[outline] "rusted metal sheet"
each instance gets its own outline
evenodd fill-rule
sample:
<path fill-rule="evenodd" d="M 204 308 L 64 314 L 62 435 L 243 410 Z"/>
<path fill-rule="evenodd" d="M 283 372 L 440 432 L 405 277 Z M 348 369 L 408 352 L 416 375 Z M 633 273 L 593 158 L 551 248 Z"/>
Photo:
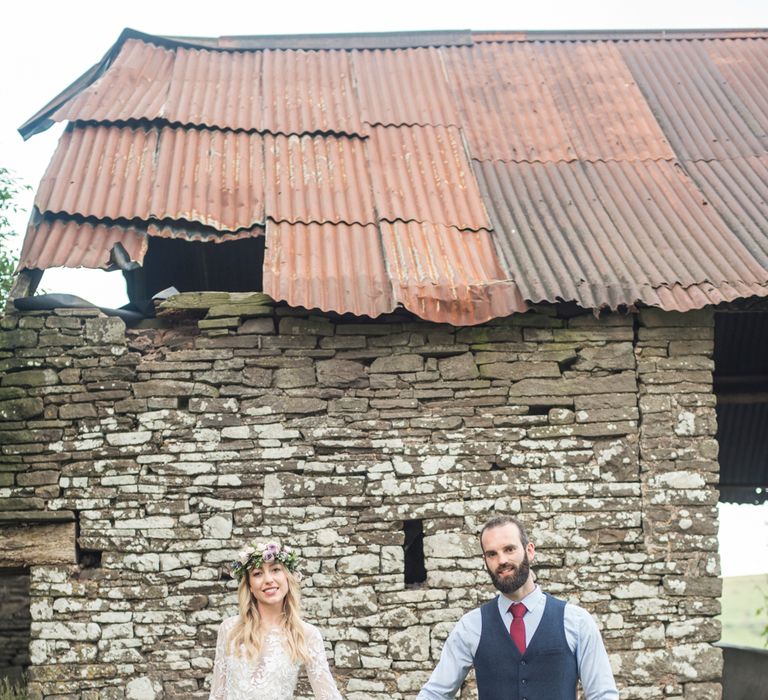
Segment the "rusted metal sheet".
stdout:
<path fill-rule="evenodd" d="M 294 305 L 375 316 L 402 305 L 425 319 L 463 325 L 525 309 L 525 301 L 573 300 L 590 309 L 643 303 L 681 311 L 752 295 L 768 296 L 768 97 L 768 33 L 672 34 L 487 33 L 427 36 L 320 38 L 315 46 L 281 37 L 244 37 L 184 41 L 127 32 L 98 64 L 23 126 L 26 135 L 45 128 L 51 118 L 99 122 L 73 125 L 64 135 L 35 201 L 45 215 L 31 226 L 22 257 L 23 266 L 107 265 L 110 247 L 120 241 L 135 259 L 144 254 L 148 235 L 217 242 L 267 233 L 265 291 Z M 128 127 L 103 123 L 136 119 Z"/>
<path fill-rule="evenodd" d="M 484 43 L 468 48 L 462 47 L 441 49 L 448 73 L 449 82 L 453 85 L 462 111 L 462 117 L 471 157 L 483 160 L 528 161 L 567 161 L 576 159 L 576 152 L 554 97 L 546 82 L 548 69 L 540 46 L 521 43 L 500 44 Z"/>
<path fill-rule="evenodd" d="M 65 217 L 40 216 L 37 212 L 29 224 L 17 269 L 42 269 L 56 267 L 110 268 L 110 253 L 115 243 L 121 243 L 130 260 L 142 263 L 148 248 L 148 237 L 173 238 L 196 242 L 213 243 L 224 243 L 228 241 L 263 236 L 265 228 L 258 226 L 233 233 L 222 232 L 191 225 L 175 225 L 165 222 L 140 225 L 98 223 Z"/>
<path fill-rule="evenodd" d="M 318 224 L 300 224 L 276 223 L 269 221 L 267 225 L 266 252 L 264 264 L 264 291 L 274 299 L 287 301 L 290 305 L 374 317 L 392 311 L 395 307 L 390 280 L 384 261 L 378 228 L 374 225 Z"/>
<path fill-rule="evenodd" d="M 682 165 L 701 190 L 709 203 L 720 215 L 737 237 L 759 264 L 768 270 L 768 155 L 764 156 L 740 157 L 715 161 L 686 161 Z"/>
<path fill-rule="evenodd" d="M 406 50 L 386 50 L 356 51 L 351 53 L 363 122 L 374 125 L 448 125 L 459 126 L 461 122 L 456 101 L 452 93 L 439 50 L 432 48 L 419 48 Z"/>
<path fill-rule="evenodd" d="M 51 118 L 55 121 L 76 120 L 113 121 L 124 121 L 132 119 L 155 119 L 163 116 L 175 57 L 173 51 L 140 40 L 130 39 L 124 43 L 113 63 L 103 75 L 53 113 Z"/>
<path fill-rule="evenodd" d="M 472 157 L 483 160 L 538 161 L 672 159 L 674 154 L 616 47 L 608 42 L 572 43 L 531 42 L 523 44 L 484 44 L 471 48 L 444 49 L 451 84 L 455 84 L 461 103 Z"/>
<path fill-rule="evenodd" d="M 260 92 L 264 107 L 261 128 L 271 133 L 295 134 L 329 132 L 362 135 L 363 129 L 358 103 L 354 93 L 351 64 L 348 51 L 289 51 L 269 50 L 264 52 L 261 83 L 255 82 L 249 89 Z"/>
<path fill-rule="evenodd" d="M 458 129 L 451 127 L 373 127 L 367 143 L 376 207 L 380 218 L 390 221 L 415 221 L 442 224 L 468 230 L 489 229 L 490 223 Z"/>
<path fill-rule="evenodd" d="M 276 221 L 312 223 L 336 222 L 367 224 L 376 222 L 369 170 L 363 140 L 358 138 L 307 135 L 303 136 L 265 136 L 266 183 L 266 212 L 268 217 Z"/>
<path fill-rule="evenodd" d="M 500 265 L 491 240 L 492 234 L 487 231 L 461 231 L 449 226 L 420 223 L 389 222 L 383 221 L 380 225 L 383 245 L 388 269 L 393 278 L 395 298 L 406 308 L 425 320 L 458 326 L 482 323 L 490 319 L 526 310 L 527 306 L 515 284 L 509 280 Z"/>
<path fill-rule="evenodd" d="M 227 51 L 180 47 L 173 50 L 130 39 L 123 46 L 115 61 L 100 78 L 55 111 L 51 118 L 56 121 L 69 120 L 111 122 L 131 120 L 161 120 L 168 123 L 293 134 L 333 132 L 362 135 L 363 130 L 359 106 L 355 95 L 349 53 L 344 51 Z"/>
<path fill-rule="evenodd" d="M 527 300 L 538 301 L 574 300 L 587 308 L 642 302 L 667 308 L 690 308 L 726 298 L 739 280 L 743 291 L 754 290 L 768 283 L 768 271 L 758 264 L 680 167 L 666 161 L 593 163 L 476 163 L 476 171 L 508 269 Z"/>
<path fill-rule="evenodd" d="M 62 218 L 46 219 L 30 222 L 19 259 L 18 269 L 45 269 L 55 267 L 107 269 L 110 265 L 110 251 L 117 242 L 123 246 L 131 260 L 141 263 L 147 250 L 147 238 L 145 233 L 138 228 L 131 226 L 99 224 Z"/>
<path fill-rule="evenodd" d="M 677 155 L 684 160 L 720 160 L 739 156 L 762 155 L 768 150 L 768 137 L 759 125 L 761 120 L 738 95 L 741 91 L 733 88 L 707 52 L 708 41 L 681 41 L 677 42 L 627 42 L 620 45 L 619 49 Z"/>
<path fill-rule="evenodd" d="M 167 87 L 167 96 L 160 116 L 173 124 L 200 125 L 225 129 L 259 130 L 263 127 L 263 102 L 260 92 L 262 52 L 234 52 L 212 51 L 179 47 L 176 51 L 171 74 Z"/>
<path fill-rule="evenodd" d="M 583 161 L 616 160 L 674 159 L 674 154 L 642 94 L 639 90 L 614 43 L 601 41 L 585 43 L 547 43 L 534 46 L 544 69 L 546 85 L 550 90 L 578 159 Z"/>
<path fill-rule="evenodd" d="M 746 109 L 742 116 L 764 145 L 768 136 L 768 52 L 764 36 L 762 40 L 728 41 L 706 41 L 703 47 L 727 82 L 728 86 L 736 95 Z"/>
<path fill-rule="evenodd" d="M 109 126 L 72 127 L 64 133 L 53 159 L 41 183 L 35 202 L 40 211 L 61 212 L 105 219 L 168 219 L 195 222 L 224 231 L 236 231 L 264 221 L 264 185 L 263 136 L 243 132 L 173 128 L 125 128 Z"/>

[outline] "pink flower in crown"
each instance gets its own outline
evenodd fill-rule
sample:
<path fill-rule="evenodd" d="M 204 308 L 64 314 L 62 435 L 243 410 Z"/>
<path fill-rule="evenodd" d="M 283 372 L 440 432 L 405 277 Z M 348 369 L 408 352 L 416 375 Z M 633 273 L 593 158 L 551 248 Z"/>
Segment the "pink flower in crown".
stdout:
<path fill-rule="evenodd" d="M 247 551 L 243 550 L 238 553 L 238 560 L 239 560 L 241 564 L 245 565 L 247 562 L 249 558 L 249 554 Z"/>
<path fill-rule="evenodd" d="M 292 548 L 288 546 L 284 546 L 282 549 L 286 554 L 290 554 L 293 550 Z"/>

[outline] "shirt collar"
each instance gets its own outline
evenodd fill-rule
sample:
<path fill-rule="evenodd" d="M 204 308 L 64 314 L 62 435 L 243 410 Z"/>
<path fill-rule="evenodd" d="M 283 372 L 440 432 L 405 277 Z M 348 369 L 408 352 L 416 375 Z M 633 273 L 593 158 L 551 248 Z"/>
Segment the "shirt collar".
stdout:
<path fill-rule="evenodd" d="M 516 602 L 520 602 L 524 603 L 528 612 L 533 611 L 537 606 L 545 604 L 545 595 L 537 584 L 533 591 L 526 596 L 520 601 L 514 601 L 503 594 L 499 594 L 497 599 L 499 610 L 502 615 L 509 614 L 509 608 L 512 603 Z"/>

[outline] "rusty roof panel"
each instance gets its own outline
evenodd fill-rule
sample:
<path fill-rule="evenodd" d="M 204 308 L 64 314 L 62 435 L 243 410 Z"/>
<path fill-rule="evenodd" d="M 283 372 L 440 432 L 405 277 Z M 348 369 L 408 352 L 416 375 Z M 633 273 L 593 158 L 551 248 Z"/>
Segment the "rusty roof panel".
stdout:
<path fill-rule="evenodd" d="M 380 222 L 382 240 L 389 271 L 392 276 L 397 301 L 421 318 L 440 323 L 449 323 L 456 326 L 478 324 L 495 317 L 502 317 L 528 309 L 516 285 L 508 280 L 499 263 L 489 231 L 460 231 L 452 227 L 428 223 Z"/>
<path fill-rule="evenodd" d="M 608 41 L 573 44 L 530 42 L 523 44 L 484 44 L 468 49 L 443 49 L 451 80 L 456 84 L 463 107 L 471 155 L 481 160 L 538 161 L 672 159 L 674 154 L 616 47 Z"/>
<path fill-rule="evenodd" d="M 409 50 L 387 51 L 354 51 L 352 57 L 363 122 L 374 125 L 461 125 L 458 107 L 447 79 L 440 52 L 433 48 L 419 48 Z"/>
<path fill-rule="evenodd" d="M 262 57 L 261 52 L 224 52 L 177 48 L 166 101 L 160 116 L 172 123 L 247 130 L 260 130 L 263 123 L 263 104 L 260 88 Z"/>
<path fill-rule="evenodd" d="M 705 44 L 706 51 L 724 77 L 729 87 L 746 107 L 744 118 L 750 123 L 750 127 L 758 136 L 764 145 L 768 136 L 768 52 L 765 39 L 761 40 L 735 41 L 710 41 Z"/>
<path fill-rule="evenodd" d="M 354 93 L 351 64 L 348 51 L 293 51 L 267 50 L 263 55 L 262 83 L 260 87 L 264 108 L 261 127 L 270 133 L 293 134 L 328 132 L 363 135 L 363 128 L 357 100 Z"/>
<path fill-rule="evenodd" d="M 122 244 L 132 261 L 142 262 L 147 249 L 146 234 L 136 227 L 111 224 L 80 222 L 67 218 L 44 218 L 30 223 L 20 255 L 18 269 L 44 269 L 55 267 L 107 269 L 110 265 L 110 251 L 116 243 Z"/>
<path fill-rule="evenodd" d="M 35 214 L 29 224 L 19 262 L 19 268 L 82 267 L 107 269 L 110 265 L 110 251 L 116 243 L 122 244 L 131 260 L 141 263 L 147 250 L 147 237 L 173 238 L 208 243 L 219 243 L 264 235 L 264 227 L 258 226 L 233 233 L 221 232 L 195 225 L 174 225 L 167 223 L 128 224 L 109 222 L 94 222 L 67 216 L 46 215 L 42 217 L 36 209 Z"/>
<path fill-rule="evenodd" d="M 160 129 L 138 129 L 103 126 L 69 128 L 62 136 L 59 146 L 39 188 L 35 204 L 41 211 L 62 212 L 105 219 L 168 219 L 195 222 L 221 230 L 235 231 L 264 221 L 263 137 L 250 133 L 164 127 Z"/>
<path fill-rule="evenodd" d="M 474 230 L 490 228 L 490 223 L 458 129 L 451 127 L 372 127 L 367 144 L 376 205 L 380 218 L 390 221 L 397 220 L 427 222 Z"/>
<path fill-rule="evenodd" d="M 648 291 L 678 285 L 685 290 L 693 285 L 712 285 L 715 289 L 735 280 L 748 286 L 768 283 L 768 272 L 758 264 L 713 208 L 704 204 L 704 198 L 680 167 L 666 161 L 530 164 L 476 162 L 476 170 L 510 274 L 520 287 L 524 297 L 533 301 L 574 300 L 588 308 L 642 302 L 654 304 L 659 292 Z M 667 302 L 682 304 L 690 302 L 666 295 Z"/>
<path fill-rule="evenodd" d="M 375 225 L 317 224 L 293 224 L 268 221 L 264 270 L 264 291 L 274 299 L 287 301 L 290 305 L 374 317 L 392 311 L 395 307 L 390 280 L 384 262 L 378 229 Z"/>
<path fill-rule="evenodd" d="M 445 61 L 449 82 L 454 86 L 460 106 L 471 157 L 482 160 L 529 161 L 567 161 L 576 159 L 576 153 L 569 134 L 553 95 L 546 83 L 548 68 L 540 46 L 518 43 L 500 45 L 488 43 L 468 48 L 441 48 Z"/>
<path fill-rule="evenodd" d="M 266 215 L 276 221 L 314 223 L 337 222 L 368 224 L 376 222 L 372 190 L 363 139 L 305 135 L 301 136 L 265 136 L 266 178 Z"/>
<path fill-rule="evenodd" d="M 615 45 L 610 42 L 591 42 L 575 44 L 552 43 L 535 46 L 546 73 L 546 81 L 565 126 L 578 159 L 586 161 L 605 160 L 671 159 L 676 157 Z"/>
<path fill-rule="evenodd" d="M 174 51 L 133 39 L 124 42 L 116 58 L 103 75 L 55 111 L 51 117 L 54 121 L 73 120 L 125 121 L 132 119 L 152 119 L 162 116 L 173 68 Z"/>
<path fill-rule="evenodd" d="M 764 128 L 739 95 L 744 90 L 737 90 L 732 87 L 707 52 L 708 41 L 682 41 L 678 42 L 623 42 L 619 48 L 633 75 L 676 153 L 684 160 L 707 160 L 766 154 L 768 143 Z"/>
<path fill-rule="evenodd" d="M 708 201 L 722 217 L 739 240 L 762 266 L 768 269 L 768 155 L 759 157 L 740 157 L 718 161 L 684 162 L 684 167 L 704 194 Z"/>

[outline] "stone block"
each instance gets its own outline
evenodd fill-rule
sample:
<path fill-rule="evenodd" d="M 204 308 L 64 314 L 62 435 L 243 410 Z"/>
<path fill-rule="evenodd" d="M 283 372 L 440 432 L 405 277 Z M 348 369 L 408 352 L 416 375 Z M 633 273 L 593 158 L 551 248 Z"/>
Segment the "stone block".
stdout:
<path fill-rule="evenodd" d="M 340 387 L 359 386 L 365 383 L 367 375 L 365 366 L 361 363 L 350 360 L 334 359 L 323 360 L 316 363 L 317 375 L 317 380 L 320 385 Z"/>
<path fill-rule="evenodd" d="M 438 369 L 444 380 L 457 380 L 474 379 L 479 376 L 479 371 L 471 352 L 464 352 L 466 353 L 445 358 L 438 360 Z"/>
<path fill-rule="evenodd" d="M 480 376 L 485 378 L 494 379 L 502 379 L 515 381 L 527 378 L 550 377 L 560 377 L 560 372 L 559 365 L 554 362 L 530 362 L 523 361 L 519 362 L 496 362 L 480 365 Z"/>
<path fill-rule="evenodd" d="M 0 350 L 12 350 L 20 348 L 32 348 L 37 346 L 38 334 L 32 329 L 24 329 L 20 328 L 18 329 L 0 331 Z"/>
<path fill-rule="evenodd" d="M 51 369 L 33 369 L 5 374 L 2 378 L 2 386 L 38 387 L 41 386 L 52 386 L 59 383 L 59 378 L 57 372 Z"/>
<path fill-rule="evenodd" d="M 58 412 L 59 419 L 68 420 L 86 418 L 94 418 L 98 415 L 94 404 L 84 403 L 77 403 L 65 404 L 59 407 Z"/>
<path fill-rule="evenodd" d="M 462 532 L 449 532 L 424 536 L 424 555 L 428 558 L 451 559 L 469 559 L 474 561 L 480 556 L 480 545 L 477 537 Z"/>
<path fill-rule="evenodd" d="M 84 333 L 86 338 L 91 344 L 98 345 L 124 345 L 126 341 L 125 336 L 126 327 L 124 321 L 117 317 L 106 317 L 104 318 L 92 318 L 86 319 Z"/>
<path fill-rule="evenodd" d="M 43 413 L 44 405 L 41 398 L 36 397 L 34 398 L 19 398 L 0 401 L 0 420 L 5 421 L 11 421 L 22 420 L 38 416 Z"/>
<path fill-rule="evenodd" d="M 422 356 L 413 354 L 402 354 L 380 357 L 376 358 L 371 365 L 371 373 L 408 373 L 419 372 L 424 369 L 424 360 Z"/>
<path fill-rule="evenodd" d="M 239 334 L 275 335 L 275 321 L 271 318 L 249 318 L 242 323 L 238 329 Z"/>
<path fill-rule="evenodd" d="M 389 650 L 391 658 L 395 660 L 422 661 L 429 660 L 430 634 L 429 627 L 421 625 L 416 625 L 404 630 L 393 633 L 389 635 Z"/>
<path fill-rule="evenodd" d="M 285 335 L 333 336 L 335 332 L 334 324 L 328 319 L 317 317 L 307 319 L 286 317 L 279 320 L 279 334 Z"/>
<path fill-rule="evenodd" d="M 285 368 L 277 368 L 274 373 L 274 383 L 277 388 L 297 388 L 311 386 L 316 383 L 315 371 L 314 366 L 309 366 L 305 367 Z"/>
<path fill-rule="evenodd" d="M 54 524 L 32 523 L 17 525 L 0 525 L 0 567 L 8 567 L 76 564 L 75 541 L 75 522 L 63 522 Z"/>

